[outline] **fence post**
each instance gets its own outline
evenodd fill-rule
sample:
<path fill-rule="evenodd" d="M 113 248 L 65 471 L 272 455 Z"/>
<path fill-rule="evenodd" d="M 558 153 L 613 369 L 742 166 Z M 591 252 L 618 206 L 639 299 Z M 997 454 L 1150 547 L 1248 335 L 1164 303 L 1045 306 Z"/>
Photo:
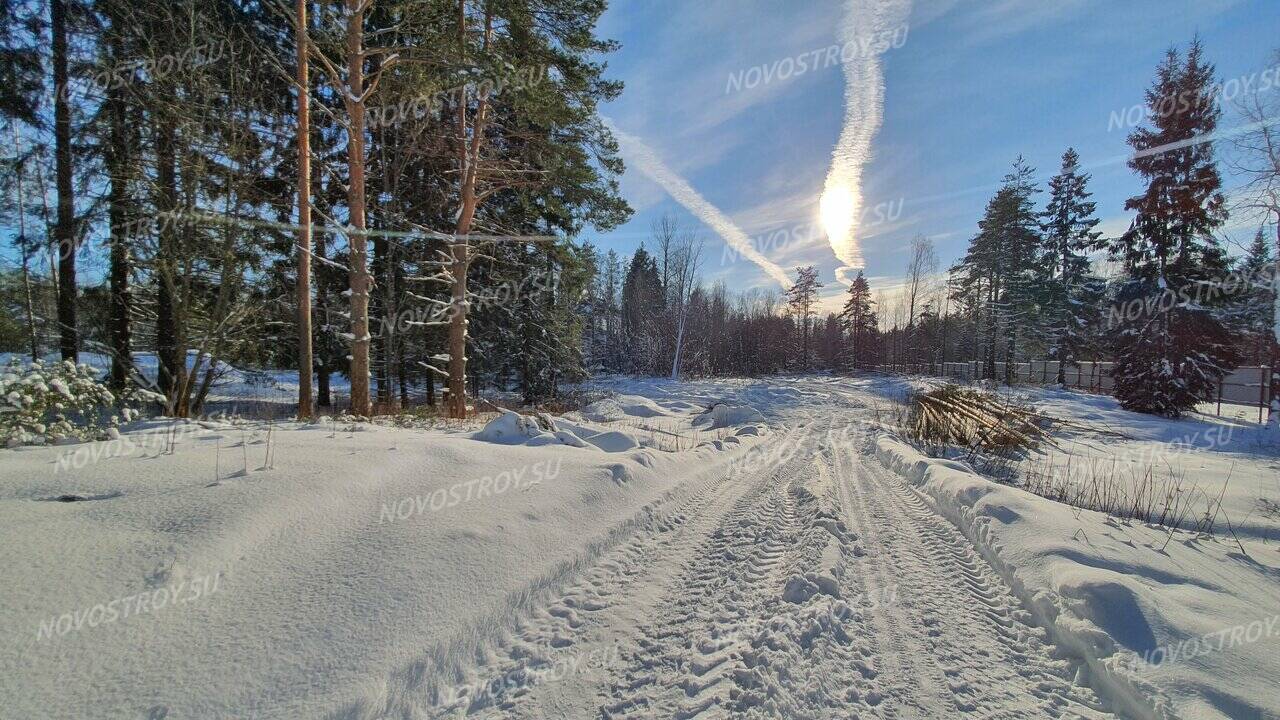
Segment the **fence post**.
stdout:
<path fill-rule="evenodd" d="M 1270 383 L 1269 373 L 1270 369 L 1266 367 L 1260 367 L 1260 384 L 1259 407 L 1259 424 L 1263 423 L 1264 417 L 1263 413 L 1267 405 L 1267 393 Z"/>
<path fill-rule="evenodd" d="M 1224 381 L 1220 380 L 1218 385 L 1217 402 L 1217 406 L 1216 415 L 1219 416 L 1221 415 L 1221 406 L 1223 391 L 1223 382 Z"/>

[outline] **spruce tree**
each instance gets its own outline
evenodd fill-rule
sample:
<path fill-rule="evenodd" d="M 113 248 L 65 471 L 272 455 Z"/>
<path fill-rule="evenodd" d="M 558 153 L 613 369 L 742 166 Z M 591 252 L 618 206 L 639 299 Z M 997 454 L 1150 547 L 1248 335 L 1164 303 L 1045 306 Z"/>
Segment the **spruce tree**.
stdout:
<path fill-rule="evenodd" d="M 1041 250 L 1040 222 L 1032 199 L 1038 191 L 1033 182 L 1034 170 L 1018 157 L 1011 172 L 1006 176 L 996 231 L 996 244 L 1002 255 L 1005 274 L 1004 291 L 999 299 L 1006 346 L 1004 374 L 1006 383 L 1012 383 L 1020 343 L 1039 336 L 1039 325 L 1036 276 Z"/>
<path fill-rule="evenodd" d="M 1005 379 L 1010 378 L 1016 357 L 1018 340 L 1032 334 L 1037 320 L 1036 285 L 1036 269 L 1040 251 L 1039 223 L 1032 198 L 1037 191 L 1032 182 L 1033 171 L 1019 157 L 997 193 L 988 203 L 977 234 L 971 241 L 965 256 L 952 269 L 952 297 L 971 312 L 981 335 L 984 354 L 984 378 L 994 378 L 999 337 L 1004 336 L 1006 347 Z"/>
<path fill-rule="evenodd" d="M 659 366 L 660 337 L 656 325 L 656 319 L 665 308 L 663 300 L 664 293 L 655 260 L 645 249 L 642 243 L 633 256 L 623 285 L 621 307 L 622 323 L 621 332 L 629 370 L 633 372 L 654 373 Z"/>
<path fill-rule="evenodd" d="M 845 363 L 846 368 L 852 369 L 867 363 L 870 347 L 870 343 L 877 330 L 877 322 L 870 287 L 862 271 L 860 270 L 848 290 L 848 297 L 840 316 L 848 337 L 848 352 Z"/>
<path fill-rule="evenodd" d="M 1123 261 L 1126 277 L 1117 298 L 1121 304 L 1148 302 L 1152 310 L 1124 322 L 1116 338 L 1119 356 L 1113 371 L 1116 395 L 1126 409 L 1177 418 L 1203 400 L 1212 397 L 1219 380 L 1240 361 L 1216 304 L 1203 291 L 1227 272 L 1226 255 L 1212 233 L 1226 221 L 1227 213 L 1211 140 L 1220 115 L 1214 88 L 1214 68 L 1204 60 L 1199 40 L 1193 41 L 1184 62 L 1175 48 L 1169 50 L 1146 97 L 1151 111 L 1151 127 L 1139 128 L 1128 137 L 1135 154 L 1128 164 L 1147 181 L 1145 192 L 1126 201 L 1126 209 L 1137 212 L 1129 230 L 1112 245 L 1112 257 Z M 1178 298 L 1176 303 L 1159 303 L 1165 296 Z"/>
<path fill-rule="evenodd" d="M 1094 217 L 1096 206 L 1086 188 L 1091 176 L 1080 172 L 1078 153 L 1069 148 L 1063 155 L 1061 171 L 1049 181 L 1050 198 L 1043 215 L 1044 242 L 1037 280 L 1040 289 L 1042 326 L 1051 359 L 1058 362 L 1057 382 L 1064 385 L 1067 366 L 1075 364 L 1089 342 L 1088 331 L 1096 322 L 1103 289 L 1101 280 L 1091 275 L 1088 254 L 1098 248 L 1100 233 L 1094 230 L 1100 220 Z"/>

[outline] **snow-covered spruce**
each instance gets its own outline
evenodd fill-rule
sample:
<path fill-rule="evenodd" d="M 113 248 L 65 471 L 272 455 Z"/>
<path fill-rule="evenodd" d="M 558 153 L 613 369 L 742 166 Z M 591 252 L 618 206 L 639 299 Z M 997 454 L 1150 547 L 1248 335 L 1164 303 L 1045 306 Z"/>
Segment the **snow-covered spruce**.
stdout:
<path fill-rule="evenodd" d="M 153 393 L 134 389 L 119 398 L 108 389 L 91 366 L 67 361 L 47 364 L 39 361 L 24 365 L 14 359 L 0 373 L 0 441 L 9 447 L 107 438 L 119 425 L 136 419 L 141 404 L 161 399 Z"/>

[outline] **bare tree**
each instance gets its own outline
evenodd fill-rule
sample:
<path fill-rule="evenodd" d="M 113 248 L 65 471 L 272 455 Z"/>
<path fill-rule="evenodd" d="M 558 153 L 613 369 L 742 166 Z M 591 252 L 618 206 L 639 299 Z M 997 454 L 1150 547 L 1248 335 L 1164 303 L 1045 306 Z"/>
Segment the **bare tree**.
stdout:
<path fill-rule="evenodd" d="M 676 320 L 676 335 L 671 376 L 673 380 L 678 380 L 690 301 L 697 283 L 703 247 L 703 241 L 693 232 L 680 233 L 678 244 L 673 254 L 671 277 L 675 284 L 676 293 L 674 297 Z"/>
<path fill-rule="evenodd" d="M 1248 130 L 1235 136 L 1232 141 L 1234 148 L 1228 162 L 1234 173 L 1245 181 L 1235 194 L 1234 212 L 1250 215 L 1261 221 L 1274 223 L 1276 235 L 1276 265 L 1272 283 L 1280 282 L 1280 99 L 1272 94 L 1253 93 L 1245 95 L 1237 104 Z M 1280 328 L 1276 328 L 1276 335 L 1271 344 L 1271 400 L 1268 427 L 1280 434 Z M 1280 293 L 1274 293 L 1277 316 L 1280 319 Z M 1280 62 L 1280 49 L 1275 54 L 1275 59 Z"/>
<path fill-rule="evenodd" d="M 914 322 L 916 306 L 923 294 L 926 276 L 936 271 L 937 261 L 931 240 L 924 236 L 916 236 L 911 242 L 909 259 L 904 287 L 908 326 Z"/>
<path fill-rule="evenodd" d="M 29 270 L 30 250 L 31 246 L 26 234 L 25 201 L 25 191 L 23 183 L 24 164 L 20 141 L 20 135 L 17 123 L 13 123 L 14 146 L 17 211 L 19 230 L 18 244 L 21 255 L 21 269 L 28 334 L 32 361 L 36 363 L 40 358 L 32 286 Z"/>
<path fill-rule="evenodd" d="M 679 223 L 675 216 L 665 213 L 651 224 L 651 233 L 655 246 L 655 259 L 658 265 L 658 272 L 662 285 L 665 302 L 671 302 L 670 291 L 672 284 L 672 270 L 676 248 L 680 231 Z"/>

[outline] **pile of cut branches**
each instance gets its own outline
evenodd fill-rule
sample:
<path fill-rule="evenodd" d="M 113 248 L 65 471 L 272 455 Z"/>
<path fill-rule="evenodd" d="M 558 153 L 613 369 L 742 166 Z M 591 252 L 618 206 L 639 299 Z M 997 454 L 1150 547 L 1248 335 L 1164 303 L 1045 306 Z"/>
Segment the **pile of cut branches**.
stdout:
<path fill-rule="evenodd" d="M 1044 427 L 1049 424 L 1049 419 L 1030 408 L 993 394 L 953 385 L 949 385 L 929 391 L 917 393 L 910 397 L 903 429 L 913 439 L 934 446 L 960 446 L 975 452 L 1004 455 L 1033 449 L 1042 442 L 1053 444 Z"/>

